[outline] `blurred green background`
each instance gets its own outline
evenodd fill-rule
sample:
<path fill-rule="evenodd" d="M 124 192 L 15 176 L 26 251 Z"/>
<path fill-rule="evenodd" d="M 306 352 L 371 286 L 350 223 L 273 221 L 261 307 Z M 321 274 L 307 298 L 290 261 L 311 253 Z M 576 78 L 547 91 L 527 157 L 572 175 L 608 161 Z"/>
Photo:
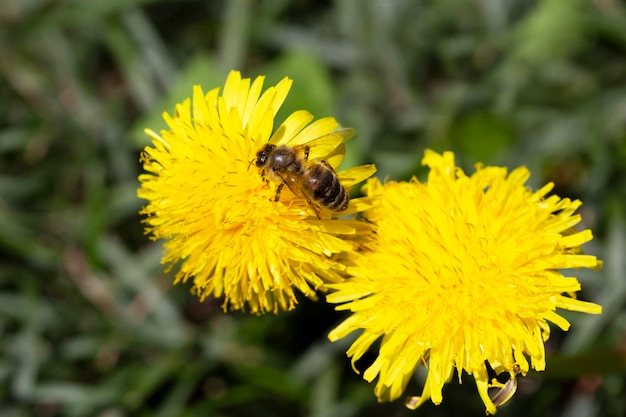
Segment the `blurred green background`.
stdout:
<path fill-rule="evenodd" d="M 606 261 L 602 272 L 574 271 L 584 286 L 580 297 L 603 305 L 603 316 L 564 313 L 573 325 L 567 334 L 555 328 L 548 344 L 547 371 L 520 380 L 518 394 L 498 414 L 502 416 L 626 416 L 626 6 L 620 0 L 442 0 L 438 1 L 382 0 L 239 0 L 223 1 L 99 0 L 2 0 L 0 10 L 0 416 L 187 416 L 418 416 L 485 415 L 471 378 L 447 385 L 442 406 L 427 404 L 415 412 L 404 409 L 403 400 L 377 405 L 372 387 L 352 371 L 344 352 L 350 340 L 331 345 L 325 336 L 344 316 L 330 306 L 303 299 L 295 311 L 262 317 L 222 313 L 219 299 L 198 303 L 185 283 L 174 287 L 160 262 L 161 246 L 146 238 L 138 211 L 143 203 L 136 196 L 139 152 L 148 142 L 142 128 L 162 129 L 161 113 L 191 94 L 192 84 L 201 83 L 206 90 L 222 85 L 230 68 L 241 69 L 245 76 L 268 75 L 267 85 L 287 75 L 296 81 L 279 117 L 304 107 L 319 117 L 331 115 L 359 132 L 349 144 L 346 166 L 376 162 L 380 176 L 401 179 L 426 173 L 420 165 L 424 148 L 455 151 L 458 163 L 472 173 L 474 163 L 530 167 L 532 188 L 553 180 L 560 196 L 583 199 L 581 227 L 593 229 L 595 237 L 584 249 Z M 405 394 L 419 394 L 424 374 L 419 372 Z"/>

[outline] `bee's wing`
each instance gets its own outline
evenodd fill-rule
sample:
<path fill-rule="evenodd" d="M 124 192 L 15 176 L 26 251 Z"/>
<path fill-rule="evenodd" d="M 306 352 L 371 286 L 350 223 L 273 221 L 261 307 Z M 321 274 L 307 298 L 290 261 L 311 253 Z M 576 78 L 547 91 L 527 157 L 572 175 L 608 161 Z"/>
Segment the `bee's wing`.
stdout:
<path fill-rule="evenodd" d="M 302 176 L 298 174 L 294 173 L 290 171 L 284 171 L 280 172 L 277 172 L 277 174 L 288 187 L 292 192 L 295 195 L 301 198 L 309 198 L 305 194 L 302 185 Z"/>
<path fill-rule="evenodd" d="M 295 196 L 304 200 L 308 203 L 308 206 L 312 208 L 319 219 L 320 217 L 320 208 L 314 201 L 314 197 L 311 192 L 307 190 L 303 183 L 303 176 L 289 171 L 277 173 Z"/>
<path fill-rule="evenodd" d="M 294 144 L 293 142 L 287 145 L 292 146 L 300 151 L 307 147 L 309 148 L 309 160 L 315 160 L 324 159 L 335 166 L 337 166 L 328 160 L 339 153 L 338 152 L 342 151 L 341 160 L 343 159 L 343 153 L 345 153 L 344 141 L 353 137 L 357 132 L 351 128 L 343 128 L 303 143 Z"/>
<path fill-rule="evenodd" d="M 347 128 L 337 129 L 337 121 L 332 117 L 326 117 L 318 120 L 305 127 L 306 123 L 313 117 L 309 113 L 310 118 L 301 120 L 299 124 L 292 126 L 292 132 L 286 131 L 289 126 L 285 126 L 285 130 L 281 136 L 287 140 L 278 140 L 277 145 L 285 145 L 293 147 L 299 146 L 310 142 L 312 138 L 316 140 L 321 137 L 335 136 L 337 135 L 346 140 L 356 135 L 354 129 Z M 290 123 L 289 125 L 296 123 Z"/>
<path fill-rule="evenodd" d="M 344 186 L 348 188 L 352 188 L 356 184 L 362 181 L 371 176 L 376 172 L 376 167 L 372 164 L 367 165 L 363 165 L 347 169 L 338 174 L 339 179 Z"/>
<path fill-rule="evenodd" d="M 286 143 L 285 145 L 297 147 L 295 146 L 306 145 L 314 142 L 316 143 L 320 141 L 327 140 L 331 140 L 331 139 L 344 141 L 350 139 L 356 135 L 356 130 L 352 128 L 342 128 L 333 131 L 329 133 L 316 137 L 311 140 L 306 140 L 310 135 L 303 134 L 295 136 L 292 140 Z"/>
<path fill-rule="evenodd" d="M 345 143 L 340 143 L 331 153 L 324 157 L 324 160 L 333 167 L 338 167 L 343 161 L 345 154 Z"/>

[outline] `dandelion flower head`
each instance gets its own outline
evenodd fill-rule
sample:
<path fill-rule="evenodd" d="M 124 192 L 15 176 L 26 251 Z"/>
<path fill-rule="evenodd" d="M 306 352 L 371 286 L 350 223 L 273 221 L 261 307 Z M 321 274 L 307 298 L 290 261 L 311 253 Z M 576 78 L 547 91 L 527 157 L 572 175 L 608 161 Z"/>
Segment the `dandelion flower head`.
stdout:
<path fill-rule="evenodd" d="M 310 150 L 309 159 L 323 159 L 335 169 L 343 159 L 345 135 L 328 135 L 339 126 L 334 118 L 328 117 L 312 122 L 313 116 L 304 110 L 293 113 L 274 132 L 274 119 L 291 86 L 291 80 L 286 78 L 262 92 L 264 77 L 258 77 L 252 82 L 233 70 L 227 78 L 222 94 L 218 87 L 205 94 L 200 86 L 194 86 L 193 97 L 177 105 L 173 116 L 163 114 L 169 128 L 159 134 L 146 129 L 154 144 L 144 149 L 142 160 L 145 171 L 139 178 L 141 185 L 137 195 L 149 202 L 142 210 L 148 231 L 154 239 L 165 239 L 163 262 L 172 266 L 179 264 L 175 282 L 193 279 L 193 288 L 201 299 L 211 296 L 224 297 L 223 309 L 244 309 L 257 313 L 290 309 L 296 302 L 296 289 L 311 298 L 325 283 L 341 281 L 342 267 L 336 260 L 355 250 L 342 236 L 358 234 L 365 229 L 355 220 L 342 220 L 328 212 L 318 218 L 305 200 L 284 187 L 275 202 L 277 184 L 263 177 L 254 162 L 258 150 L 269 142 L 278 145 L 300 146 L 322 137 Z M 338 173 L 343 186 L 349 188 L 373 174 L 374 166 L 361 166 Z M 354 199 L 344 214 L 360 210 L 359 199 Z"/>
<path fill-rule="evenodd" d="M 575 212 L 581 202 L 548 194 L 553 186 L 549 184 L 534 192 L 524 185 L 530 174 L 524 166 L 508 173 L 506 168 L 477 166 L 475 174 L 468 176 L 454 164 L 454 154 L 426 151 L 423 163 L 431 169 L 426 184 L 418 181 L 381 183 L 371 178 L 365 186 L 367 195 L 374 198 L 373 207 L 365 212 L 365 217 L 375 225 L 376 237 L 372 249 L 349 271 L 352 277 L 333 286 L 327 301 L 340 304 L 336 309 L 350 311 L 351 315 L 330 333 L 329 338 L 334 341 L 356 330 L 363 330 L 348 351 L 354 365 L 375 341 L 382 338 L 377 358 L 363 373 L 369 383 L 378 377 L 375 393 L 381 402 L 399 398 L 418 365 L 425 365 L 427 373 L 422 396 L 407 398 L 407 406 L 414 409 L 430 398 L 436 405 L 442 401 L 442 386 L 452 378 L 456 368 L 460 382 L 463 371 L 472 376 L 488 413 L 493 414 L 503 401 L 490 399 L 488 388 L 506 389 L 511 396 L 514 392 L 509 383 L 501 384 L 492 376 L 508 373 L 513 384 L 517 373 L 525 375 L 531 367 L 540 371 L 545 368 L 544 343 L 550 335 L 549 321 L 565 331 L 570 325 L 555 309 L 561 309 L 596 314 L 602 312 L 599 305 L 574 299 L 581 286 L 576 278 L 562 275 L 559 269 L 599 267 L 597 257 L 581 254 L 580 245 L 592 239 L 590 230 L 576 232 L 573 228 L 581 219 Z"/>

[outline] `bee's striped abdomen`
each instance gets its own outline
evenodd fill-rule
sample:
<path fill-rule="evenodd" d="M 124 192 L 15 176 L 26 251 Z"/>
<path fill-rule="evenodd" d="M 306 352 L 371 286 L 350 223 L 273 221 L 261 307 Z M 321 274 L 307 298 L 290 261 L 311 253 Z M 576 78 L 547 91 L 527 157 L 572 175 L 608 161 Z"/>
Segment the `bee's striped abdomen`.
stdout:
<path fill-rule="evenodd" d="M 307 168 L 304 176 L 306 179 L 306 187 L 309 194 L 316 202 L 334 211 L 343 211 L 348 207 L 349 201 L 349 196 L 336 174 L 329 168 L 322 164 L 314 164 Z"/>

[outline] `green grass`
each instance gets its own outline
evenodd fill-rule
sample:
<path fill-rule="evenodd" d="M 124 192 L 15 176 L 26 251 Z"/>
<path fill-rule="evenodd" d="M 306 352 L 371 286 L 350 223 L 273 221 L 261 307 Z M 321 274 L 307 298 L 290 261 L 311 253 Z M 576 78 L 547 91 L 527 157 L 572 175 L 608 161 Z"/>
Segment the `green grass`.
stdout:
<path fill-rule="evenodd" d="M 222 313 L 219 300 L 196 301 L 185 284 L 174 287 L 160 264 L 161 247 L 144 236 L 136 194 L 140 150 L 149 142 L 143 128 L 162 129 L 161 113 L 191 94 L 191 85 L 201 83 L 206 90 L 222 84 L 229 69 L 241 69 L 247 77 L 266 73 L 269 84 L 289 75 L 295 83 L 279 118 L 304 107 L 319 117 L 334 115 L 343 125 L 357 128 L 358 136 L 348 144 L 346 166 L 376 162 L 380 176 L 401 179 L 425 174 L 420 164 L 424 148 L 455 151 L 459 163 L 469 172 L 475 163 L 530 167 L 533 188 L 553 180 L 559 196 L 582 199 L 583 226 L 594 231 L 595 239 L 584 248 L 606 262 L 601 272 L 574 271 L 583 284 L 582 298 L 603 305 L 603 316 L 567 315 L 573 326 L 567 335 L 555 329 L 549 343 L 548 371 L 524 378 L 513 401 L 498 413 L 504 416 L 620 417 L 626 414 L 626 367 L 623 350 L 626 294 L 626 8 L 618 1 L 590 2 L 582 0 L 371 1 L 339 0 L 332 2 L 273 0 L 174 2 L 155 0 L 79 1 L 5 0 L 0 10 L 0 416 L 271 416 L 484 415 L 472 380 L 446 387 L 442 406 L 426 405 L 415 413 L 405 409 L 401 401 L 377 405 L 372 386 L 353 373 L 345 355 L 346 341 L 330 344 L 325 334 L 344 317 L 325 304 L 302 300 L 296 311 L 261 317 Z M 421 391 L 418 380 L 411 382 L 407 395 Z"/>

